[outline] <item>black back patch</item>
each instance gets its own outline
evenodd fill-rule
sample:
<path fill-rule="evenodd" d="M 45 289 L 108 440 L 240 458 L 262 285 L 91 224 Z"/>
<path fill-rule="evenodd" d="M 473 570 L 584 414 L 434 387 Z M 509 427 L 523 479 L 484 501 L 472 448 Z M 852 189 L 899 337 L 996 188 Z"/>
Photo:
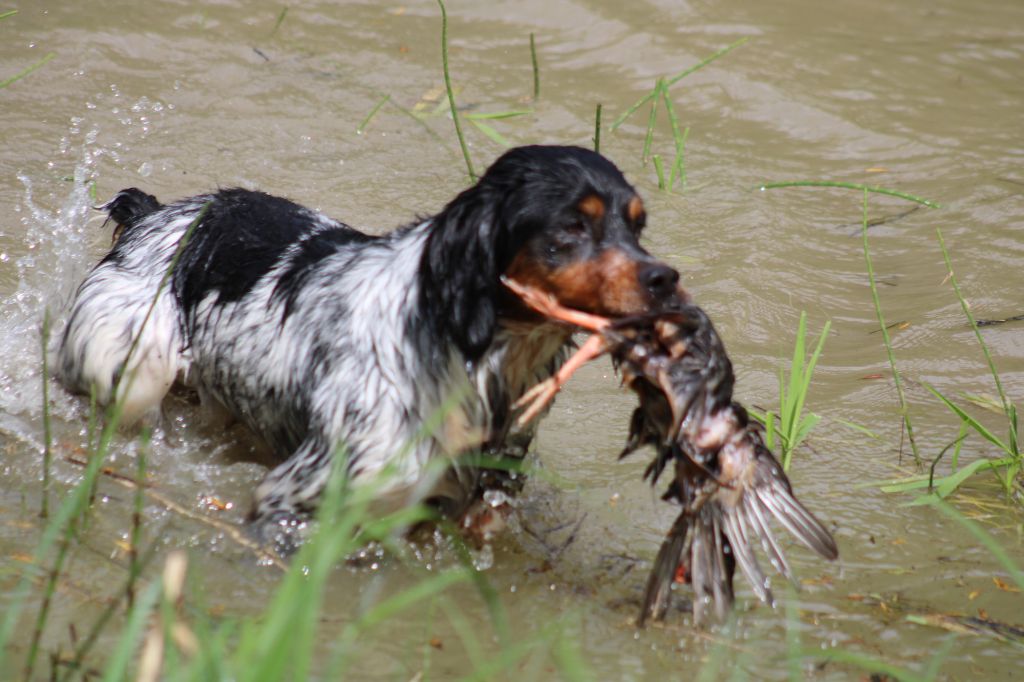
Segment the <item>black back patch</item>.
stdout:
<path fill-rule="evenodd" d="M 341 249 L 353 243 L 363 243 L 376 238 L 346 227 L 341 227 L 322 231 L 301 242 L 296 253 L 291 257 L 287 268 L 281 275 L 273 293 L 275 298 L 284 298 L 285 306 L 282 321 L 290 315 L 308 277 L 320 261 L 336 253 Z"/>

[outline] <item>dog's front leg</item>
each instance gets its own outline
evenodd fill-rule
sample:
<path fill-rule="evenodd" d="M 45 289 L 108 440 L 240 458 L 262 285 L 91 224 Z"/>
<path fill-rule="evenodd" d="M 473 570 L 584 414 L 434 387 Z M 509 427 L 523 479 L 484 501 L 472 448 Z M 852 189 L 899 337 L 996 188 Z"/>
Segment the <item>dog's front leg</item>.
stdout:
<path fill-rule="evenodd" d="M 261 542 L 272 545 L 281 555 L 291 554 L 303 538 L 304 530 L 326 487 L 331 473 L 331 449 L 315 439 L 302 444 L 292 456 L 269 472 L 256 489 L 253 507 L 248 519 L 254 533 Z"/>

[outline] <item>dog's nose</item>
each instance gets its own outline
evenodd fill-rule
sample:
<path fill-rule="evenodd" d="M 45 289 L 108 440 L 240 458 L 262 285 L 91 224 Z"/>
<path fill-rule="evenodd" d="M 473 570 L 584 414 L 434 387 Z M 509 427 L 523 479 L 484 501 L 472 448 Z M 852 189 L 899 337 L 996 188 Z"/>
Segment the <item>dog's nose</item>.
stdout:
<path fill-rule="evenodd" d="M 658 300 L 669 296 L 676 292 L 680 274 L 674 269 L 662 263 L 655 263 L 647 266 L 639 273 L 640 283 Z"/>

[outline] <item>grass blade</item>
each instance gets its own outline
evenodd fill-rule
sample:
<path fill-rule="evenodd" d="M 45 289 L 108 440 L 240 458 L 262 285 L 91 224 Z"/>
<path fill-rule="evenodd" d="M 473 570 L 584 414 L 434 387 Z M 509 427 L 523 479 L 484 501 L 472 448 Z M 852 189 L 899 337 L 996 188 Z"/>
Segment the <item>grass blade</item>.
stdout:
<path fill-rule="evenodd" d="M 987 428 L 928 383 L 923 383 L 926 388 L 980 435 L 1011 456 L 1015 455 L 1007 444 L 1002 441 L 988 430 Z"/>
<path fill-rule="evenodd" d="M 862 210 L 862 235 L 863 249 L 869 280 L 869 285 L 876 314 L 883 338 L 900 406 L 901 413 L 916 464 L 920 465 L 921 461 L 913 431 L 908 407 L 896 363 L 891 341 L 882 310 L 869 249 L 868 232 L 867 206 L 870 189 L 864 186 L 860 186 L 863 193 Z"/>
<path fill-rule="evenodd" d="M 3 81 L 0 81 L 0 89 L 4 89 L 15 82 L 25 77 L 44 65 L 56 57 L 56 52 L 49 52 L 41 59 L 35 63 L 27 67 L 17 74 Z"/>
<path fill-rule="evenodd" d="M 652 159 L 656 172 L 658 180 L 658 188 L 662 190 L 667 190 L 665 175 L 662 161 L 660 155 L 654 154 Z"/>
<path fill-rule="evenodd" d="M 490 139 L 498 144 L 507 148 L 512 146 L 511 143 L 491 126 L 477 119 L 470 119 L 470 122 L 481 132 Z"/>
<path fill-rule="evenodd" d="M 49 380 L 48 351 L 50 335 L 50 313 L 48 308 L 44 311 L 44 315 L 41 332 L 42 358 L 42 413 L 44 438 L 42 496 L 40 516 L 45 519 L 49 516 L 49 497 L 51 477 L 52 435 L 49 407 Z"/>
<path fill-rule="evenodd" d="M 940 229 L 936 229 L 937 235 L 947 269 L 948 275 L 962 309 L 970 324 L 984 355 L 992 375 L 1005 413 L 1009 421 L 1010 433 L 1010 447 L 1007 451 L 1014 455 L 1019 455 L 1016 413 L 1014 406 L 1007 398 L 993 360 L 984 339 L 961 291 L 951 264 L 951 260 Z"/>
<path fill-rule="evenodd" d="M 533 110 L 509 110 L 489 113 L 470 113 L 465 115 L 465 119 L 476 120 L 496 120 L 524 116 L 534 113 Z"/>
<path fill-rule="evenodd" d="M 594 148 L 594 152 L 600 153 L 600 138 L 601 126 L 602 104 L 598 103 L 596 106 L 595 119 L 595 129 L 593 138 Z"/>
<path fill-rule="evenodd" d="M 690 130 L 688 126 L 681 134 L 678 118 L 673 104 L 666 86 L 662 93 L 672 129 L 675 148 L 675 155 L 668 183 L 668 190 L 672 191 L 677 180 L 682 179 L 683 188 L 685 188 L 685 144 Z"/>
<path fill-rule="evenodd" d="M 535 101 L 539 99 L 540 89 L 539 67 L 535 43 L 535 35 L 531 31 L 530 36 L 530 46 L 533 77 L 533 100 Z"/>
<path fill-rule="evenodd" d="M 106 666 L 103 682 L 113 682 L 125 679 L 128 666 L 131 659 L 137 648 L 137 644 L 142 637 L 151 613 L 154 609 L 162 590 L 162 584 L 161 580 L 156 580 L 147 587 L 129 614 L 128 621 Z"/>
<path fill-rule="evenodd" d="M 656 83 L 655 88 L 655 92 L 657 96 L 653 98 L 649 115 L 646 134 L 643 147 L 642 158 L 643 163 L 647 163 L 653 138 L 654 130 L 656 124 L 657 112 L 660 96 L 664 89 L 664 83 L 663 79 L 659 79 Z"/>
<path fill-rule="evenodd" d="M 749 39 L 745 37 L 719 50 L 719 51 L 702 60 L 694 66 L 678 74 L 667 81 L 667 86 L 673 85 L 687 76 L 699 70 L 745 43 Z M 656 98 L 658 94 L 657 90 L 653 90 L 635 103 L 614 122 L 611 127 L 612 131 L 616 130 L 626 119 L 652 99 Z"/>
<path fill-rule="evenodd" d="M 267 38 L 269 40 L 275 36 L 287 15 L 289 8 L 286 6 L 284 6 L 278 16 L 274 25 Z"/>
<path fill-rule="evenodd" d="M 823 181 L 787 181 L 764 184 L 759 187 L 762 191 L 770 189 L 797 187 L 811 187 L 852 189 L 870 193 L 892 196 L 913 202 L 931 208 L 941 208 L 939 204 L 917 196 L 891 189 L 875 186 L 870 186 L 858 183 Z"/>
<path fill-rule="evenodd" d="M 437 0 L 441 10 L 442 18 L 442 35 L 441 39 L 443 72 L 449 105 L 457 136 L 471 182 L 476 182 L 477 178 L 472 163 L 461 127 L 449 70 L 447 35 L 447 14 L 443 0 Z"/>
<path fill-rule="evenodd" d="M 363 134 L 367 126 L 372 119 L 384 105 L 386 103 L 390 100 L 390 95 L 386 94 L 380 99 L 356 129 L 356 133 L 359 135 Z"/>
<path fill-rule="evenodd" d="M 402 106 L 389 98 L 386 103 L 414 121 L 418 125 L 422 127 L 431 137 L 443 145 L 446 151 L 450 150 L 445 140 L 425 122 L 422 118 L 412 111 Z"/>
<path fill-rule="evenodd" d="M 933 504 L 947 517 L 957 522 L 975 537 L 993 556 L 1003 567 L 1018 587 L 1024 591 L 1024 571 L 1014 561 L 1000 544 L 986 531 L 978 524 L 959 513 L 950 505 L 940 500 L 934 500 Z"/>
<path fill-rule="evenodd" d="M 873 439 L 879 439 L 880 437 L 877 433 L 862 425 L 839 418 L 831 417 L 832 420 L 850 429 L 863 434 Z"/>

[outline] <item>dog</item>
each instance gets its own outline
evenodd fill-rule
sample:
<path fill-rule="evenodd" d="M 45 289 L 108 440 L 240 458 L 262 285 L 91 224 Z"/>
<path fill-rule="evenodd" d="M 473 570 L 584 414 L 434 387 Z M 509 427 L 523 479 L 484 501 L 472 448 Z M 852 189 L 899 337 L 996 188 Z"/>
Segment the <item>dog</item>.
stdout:
<path fill-rule="evenodd" d="M 57 352 L 57 376 L 70 391 L 94 395 L 101 404 L 121 401 L 125 423 L 157 413 L 163 397 L 176 381 L 196 390 L 203 403 L 223 407 L 265 441 L 279 461 L 256 489 L 250 519 L 257 527 L 276 528 L 309 517 L 326 485 L 335 457 L 341 457 L 352 486 L 389 471 L 379 496 L 399 506 L 427 498 L 446 511 L 465 509 L 478 473 L 470 467 L 451 466 L 450 475 L 425 483 L 429 462 L 475 452 L 525 453 L 536 427 L 515 425 L 513 402 L 558 369 L 571 346 L 571 329 L 535 314 L 502 284 L 504 276 L 549 293 L 565 306 L 612 317 L 646 313 L 675 301 L 679 274 L 638 245 L 646 219 L 642 200 L 613 162 L 590 150 L 564 146 L 528 146 L 510 150 L 436 215 L 374 237 L 288 200 L 245 189 L 225 189 L 165 205 L 137 188 L 123 190 L 102 207 L 117 226 L 114 246 L 78 288 Z"/>

